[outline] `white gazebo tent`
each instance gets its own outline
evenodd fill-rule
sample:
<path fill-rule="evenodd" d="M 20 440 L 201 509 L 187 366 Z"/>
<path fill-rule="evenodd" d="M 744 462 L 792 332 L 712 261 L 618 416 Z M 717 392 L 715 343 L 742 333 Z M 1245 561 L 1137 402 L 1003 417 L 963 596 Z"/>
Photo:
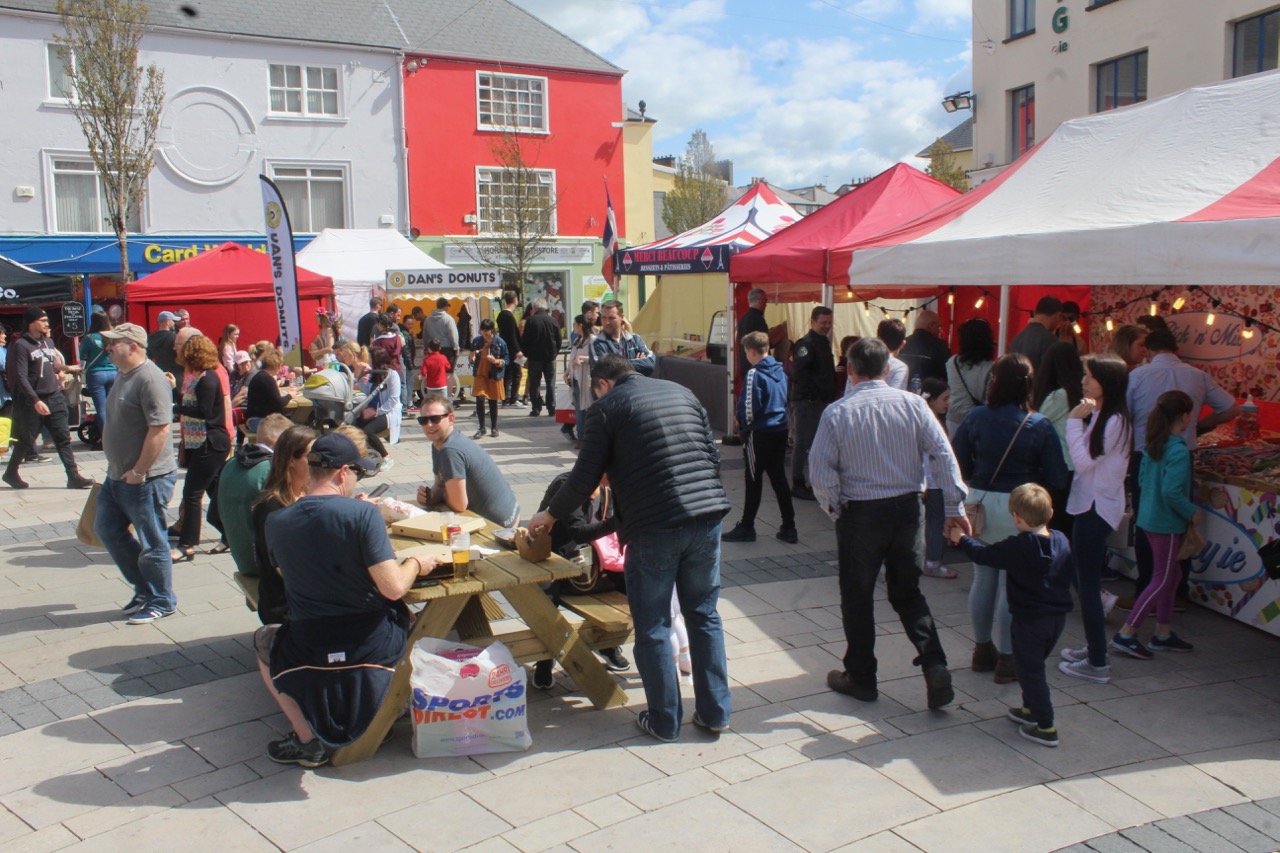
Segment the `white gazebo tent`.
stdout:
<path fill-rule="evenodd" d="M 298 264 L 332 278 L 337 310 L 352 330 L 359 318 L 368 312 L 368 300 L 373 293 L 384 290 L 388 270 L 407 269 L 450 269 L 416 247 L 402 235 L 392 229 L 325 229 L 306 247 L 298 252 Z"/>

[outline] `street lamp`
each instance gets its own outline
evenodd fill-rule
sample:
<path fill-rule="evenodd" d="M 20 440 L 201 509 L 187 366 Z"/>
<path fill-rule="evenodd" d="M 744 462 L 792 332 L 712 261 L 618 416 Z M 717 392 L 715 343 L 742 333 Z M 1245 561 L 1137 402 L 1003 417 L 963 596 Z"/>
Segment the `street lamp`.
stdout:
<path fill-rule="evenodd" d="M 976 103 L 976 98 L 971 91 L 965 91 L 959 93 L 953 94 L 946 97 L 942 100 L 941 104 L 945 111 L 952 114 L 958 110 L 973 110 Z"/>

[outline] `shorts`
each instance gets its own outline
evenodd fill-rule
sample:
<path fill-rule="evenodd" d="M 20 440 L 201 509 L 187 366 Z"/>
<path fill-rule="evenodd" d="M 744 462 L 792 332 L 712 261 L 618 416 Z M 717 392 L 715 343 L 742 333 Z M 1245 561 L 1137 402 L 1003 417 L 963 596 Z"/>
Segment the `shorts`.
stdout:
<path fill-rule="evenodd" d="M 281 624 L 269 624 L 261 627 L 254 632 L 254 646 L 259 661 L 269 668 L 271 654 L 277 634 L 282 626 Z"/>

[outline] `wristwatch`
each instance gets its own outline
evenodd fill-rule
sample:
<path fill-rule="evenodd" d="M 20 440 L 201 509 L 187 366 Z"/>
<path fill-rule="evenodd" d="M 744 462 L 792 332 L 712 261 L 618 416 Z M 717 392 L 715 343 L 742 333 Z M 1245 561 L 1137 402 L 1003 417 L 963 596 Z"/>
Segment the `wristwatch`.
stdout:
<path fill-rule="evenodd" d="M 131 470 L 129 473 L 134 475 L 138 478 L 140 482 L 145 481 L 146 477 L 145 472 L 140 472 L 136 470 Z"/>

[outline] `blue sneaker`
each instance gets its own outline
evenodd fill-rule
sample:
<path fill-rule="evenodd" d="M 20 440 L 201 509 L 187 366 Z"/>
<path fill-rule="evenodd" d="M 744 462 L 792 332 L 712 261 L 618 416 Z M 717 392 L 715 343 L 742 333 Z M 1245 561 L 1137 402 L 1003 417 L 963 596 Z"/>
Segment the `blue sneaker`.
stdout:
<path fill-rule="evenodd" d="M 153 605 L 148 605 L 131 615 L 126 624 L 135 625 L 149 624 L 172 615 L 177 611 L 173 610 L 163 610 Z"/>
<path fill-rule="evenodd" d="M 1111 647 L 1122 653 L 1139 660 L 1153 660 L 1153 653 L 1138 640 L 1137 636 L 1125 637 L 1118 633 L 1111 640 Z"/>
<path fill-rule="evenodd" d="M 1153 636 L 1149 644 L 1151 651 L 1163 651 L 1188 652 L 1193 651 L 1194 646 L 1178 637 L 1177 635 L 1171 632 L 1168 636 L 1164 638 Z"/>

